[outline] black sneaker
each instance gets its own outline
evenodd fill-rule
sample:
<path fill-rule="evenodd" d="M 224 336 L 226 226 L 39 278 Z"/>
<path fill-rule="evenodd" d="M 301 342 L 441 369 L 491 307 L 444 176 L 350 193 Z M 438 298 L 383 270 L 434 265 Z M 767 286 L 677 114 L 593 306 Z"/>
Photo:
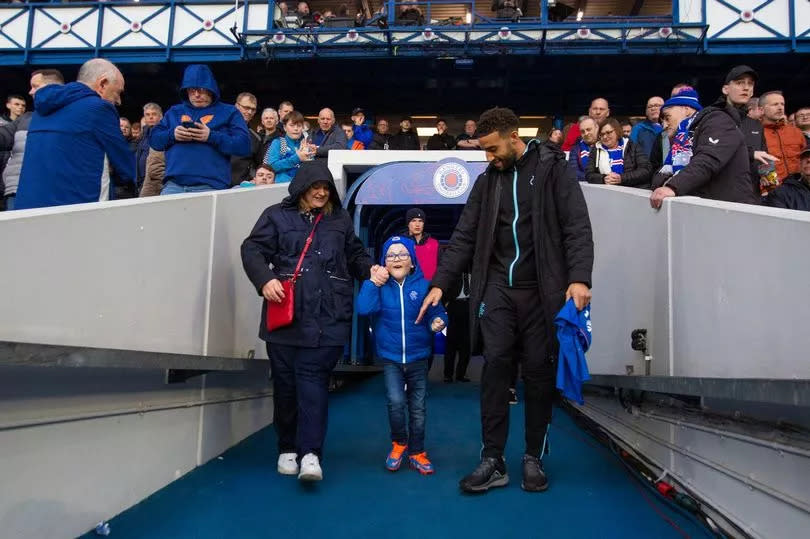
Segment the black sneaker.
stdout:
<path fill-rule="evenodd" d="M 522 469 L 523 477 L 521 487 L 523 490 L 531 492 L 541 492 L 547 490 L 548 486 L 548 481 L 542 465 L 542 461 L 536 457 L 524 453 L 522 461 Z"/>
<path fill-rule="evenodd" d="M 518 399 L 516 391 L 517 390 L 513 388 L 509 388 L 509 399 L 508 401 L 510 405 L 514 405 L 518 404 Z"/>
<path fill-rule="evenodd" d="M 457 382 L 466 383 L 470 382 L 471 380 L 471 379 L 465 376 L 461 376 L 463 377 L 457 377 L 456 380 Z"/>
<path fill-rule="evenodd" d="M 459 486 L 462 491 L 469 493 L 475 493 L 486 492 L 489 488 L 506 486 L 509 480 L 504 461 L 502 457 L 497 458 L 491 457 L 484 457 L 478 466 L 472 473 L 465 477 L 459 482 Z"/>

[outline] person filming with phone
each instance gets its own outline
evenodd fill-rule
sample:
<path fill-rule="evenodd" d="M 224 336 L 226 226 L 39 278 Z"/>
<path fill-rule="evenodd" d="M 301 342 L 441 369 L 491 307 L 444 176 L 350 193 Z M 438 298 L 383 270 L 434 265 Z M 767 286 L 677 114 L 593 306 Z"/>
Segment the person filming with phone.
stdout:
<path fill-rule="evenodd" d="M 152 149 L 165 152 L 165 180 L 161 195 L 227 189 L 231 187 L 230 156 L 248 156 L 251 151 L 250 133 L 241 113 L 233 105 L 221 103 L 219 88 L 208 65 L 189 65 L 185 70 L 181 89 L 182 103 L 175 105 L 168 110 L 160 123 L 152 129 L 149 142 Z"/>
<path fill-rule="evenodd" d="M 304 117 L 299 111 L 291 111 L 284 119 L 284 136 L 274 139 L 268 149 L 264 161 L 276 171 L 276 178 L 275 183 L 287 183 L 292 181 L 301 166 L 304 162 L 312 161 L 316 155 L 317 147 L 308 140 L 304 133 Z"/>

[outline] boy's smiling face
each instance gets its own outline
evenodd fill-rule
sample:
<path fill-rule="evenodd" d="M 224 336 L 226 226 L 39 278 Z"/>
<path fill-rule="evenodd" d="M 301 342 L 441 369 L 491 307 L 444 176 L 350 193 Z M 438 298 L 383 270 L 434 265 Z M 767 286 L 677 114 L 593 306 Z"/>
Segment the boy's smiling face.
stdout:
<path fill-rule="evenodd" d="M 405 245 L 398 243 L 394 243 L 388 247 L 386 254 L 386 262 L 385 266 L 390 275 L 397 281 L 401 283 L 411 271 L 413 267 L 409 252 Z"/>

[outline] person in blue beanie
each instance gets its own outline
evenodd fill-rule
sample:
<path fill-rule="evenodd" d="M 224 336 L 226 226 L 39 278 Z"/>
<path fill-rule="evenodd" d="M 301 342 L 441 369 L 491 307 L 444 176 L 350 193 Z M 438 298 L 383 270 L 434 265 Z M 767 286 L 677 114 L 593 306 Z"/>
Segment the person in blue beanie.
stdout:
<path fill-rule="evenodd" d="M 184 73 L 181 89 L 182 103 L 175 105 L 168 110 L 160 123 L 152 129 L 149 138 L 151 148 L 157 151 L 165 151 L 165 182 L 161 195 L 227 189 L 231 187 L 231 156 L 243 157 L 251 154 L 251 141 L 247 126 L 240 112 L 233 105 L 222 103 L 218 85 L 209 66 L 196 64 L 187 67 Z"/>
<path fill-rule="evenodd" d="M 424 475 L 433 474 L 434 468 L 424 448 L 426 408 L 425 404 L 428 372 L 428 361 L 432 348 L 433 333 L 442 331 L 447 323 L 447 314 L 441 304 L 428 309 L 427 316 L 421 323 L 415 323 L 428 289 L 429 284 L 419 267 L 413 241 L 405 237 L 393 236 L 384 243 L 380 262 L 385 266 L 372 266 L 370 279 L 363 282 L 357 301 L 357 312 L 362 315 L 374 315 L 374 331 L 377 355 L 384 360 L 384 369 L 392 447 L 386 460 L 386 468 L 391 471 L 399 470 L 405 452 L 408 452 L 409 466 Z M 409 419 L 406 426 L 406 409 Z"/>

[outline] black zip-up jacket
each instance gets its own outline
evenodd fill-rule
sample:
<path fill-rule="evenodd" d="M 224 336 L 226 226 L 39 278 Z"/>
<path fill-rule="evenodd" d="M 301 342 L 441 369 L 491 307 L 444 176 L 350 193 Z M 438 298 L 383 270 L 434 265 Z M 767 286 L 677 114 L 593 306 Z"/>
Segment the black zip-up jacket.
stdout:
<path fill-rule="evenodd" d="M 392 134 L 381 134 L 374 132 L 373 139 L 369 149 L 374 150 L 386 150 L 391 149 L 391 144 Z"/>
<path fill-rule="evenodd" d="M 389 143 L 389 148 L 392 150 L 420 150 L 421 148 L 418 136 L 413 130 L 405 132 L 401 131 L 397 134 L 391 137 Z"/>
<path fill-rule="evenodd" d="M 721 99 L 700 111 L 691 126 L 693 145 L 693 155 L 688 165 L 668 181 L 666 185 L 674 190 L 678 196 L 694 196 L 723 201 L 753 204 L 760 204 L 759 197 L 755 196 L 752 188 L 751 171 L 748 148 L 743 133 L 740 128 L 741 119 L 739 111 L 726 103 L 725 99 Z"/>
<path fill-rule="evenodd" d="M 580 186 L 567 166 L 563 152 L 551 145 L 530 143 L 529 151 L 539 152 L 531 205 L 531 222 L 537 274 L 538 299 L 543 305 L 550 346 L 546 353 L 555 357 L 558 348 L 553 319 L 564 304 L 567 287 L 572 283 L 581 282 L 590 287 L 594 253 L 591 227 L 586 203 Z M 473 350 L 477 346 L 479 339 L 479 323 L 478 312 L 488 280 L 488 271 L 494 247 L 495 233 L 502 190 L 513 181 L 513 172 L 501 172 L 490 165 L 477 179 L 448 245 L 444 252 L 431 285 L 440 288 L 446 297 L 454 284 L 472 263 L 470 299 L 471 335 Z"/>
<path fill-rule="evenodd" d="M 428 140 L 426 147 L 427 150 L 453 150 L 456 146 L 456 139 L 447 133 L 441 135 L 437 134 L 432 135 Z"/>
<path fill-rule="evenodd" d="M 342 206 L 331 175 L 324 160 L 303 163 L 289 187 L 290 195 L 281 202 L 266 209 L 259 218 L 251 233 L 244 241 L 241 248 L 243 268 L 261 297 L 263 286 L 272 279 L 284 280 L 291 278 L 313 225 L 308 216 L 299 212 L 298 200 L 314 182 L 329 181 L 333 208 L 331 215 L 324 215 L 317 227 L 310 247 L 304 259 L 295 288 L 294 320 L 291 325 L 268 332 L 265 325 L 267 302 L 263 303 L 259 335 L 262 340 L 278 344 L 302 347 L 343 346 L 350 338 L 354 287 L 353 279 L 364 280 L 369 277 L 372 260 L 355 234 L 351 218 Z"/>

